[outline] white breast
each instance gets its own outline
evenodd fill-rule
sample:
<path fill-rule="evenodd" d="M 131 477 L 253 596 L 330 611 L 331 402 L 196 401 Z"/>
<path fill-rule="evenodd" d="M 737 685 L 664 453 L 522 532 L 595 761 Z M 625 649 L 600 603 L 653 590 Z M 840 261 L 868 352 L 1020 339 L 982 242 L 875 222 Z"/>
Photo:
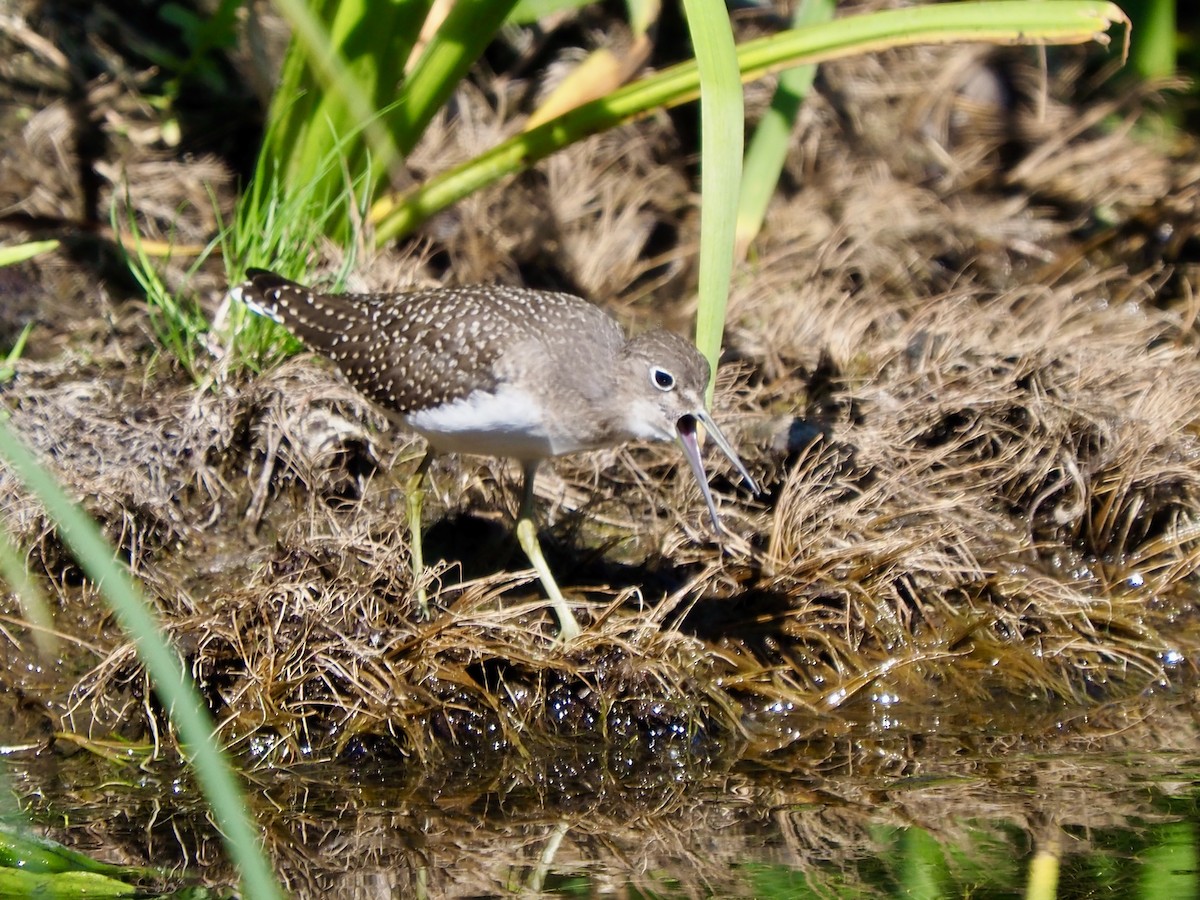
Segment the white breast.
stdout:
<path fill-rule="evenodd" d="M 546 426 L 546 418 L 542 409 L 527 392 L 510 384 L 503 384 L 496 392 L 474 391 L 466 397 L 450 403 L 408 414 L 405 422 L 427 439 L 432 447 L 442 452 L 505 457 L 526 460 L 540 459 L 572 451 L 580 448 L 567 445 L 554 437 Z"/>

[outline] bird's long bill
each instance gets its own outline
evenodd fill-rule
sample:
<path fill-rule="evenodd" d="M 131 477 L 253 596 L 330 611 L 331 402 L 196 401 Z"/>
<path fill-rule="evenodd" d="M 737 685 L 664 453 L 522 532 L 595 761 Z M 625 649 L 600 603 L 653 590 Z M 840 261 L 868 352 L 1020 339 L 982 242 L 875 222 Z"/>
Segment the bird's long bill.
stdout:
<path fill-rule="evenodd" d="M 734 450 L 709 414 L 704 409 L 692 414 L 682 416 L 676 424 L 678 439 L 699 486 L 711 516 L 714 528 L 719 535 L 724 532 L 711 493 L 701 457 L 697 433 L 697 423 L 703 424 L 707 433 L 711 435 L 717 445 L 739 472 L 747 487 L 754 493 L 758 493 L 758 487 Z"/>

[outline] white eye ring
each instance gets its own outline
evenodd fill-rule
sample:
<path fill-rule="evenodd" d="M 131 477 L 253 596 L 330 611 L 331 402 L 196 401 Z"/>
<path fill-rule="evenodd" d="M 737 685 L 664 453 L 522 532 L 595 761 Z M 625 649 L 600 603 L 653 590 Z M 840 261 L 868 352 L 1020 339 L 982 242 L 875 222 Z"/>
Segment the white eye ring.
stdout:
<path fill-rule="evenodd" d="M 668 392 L 674 389 L 676 382 L 674 375 L 665 369 L 657 366 L 652 366 L 650 370 L 651 380 L 655 387 L 664 392 Z"/>

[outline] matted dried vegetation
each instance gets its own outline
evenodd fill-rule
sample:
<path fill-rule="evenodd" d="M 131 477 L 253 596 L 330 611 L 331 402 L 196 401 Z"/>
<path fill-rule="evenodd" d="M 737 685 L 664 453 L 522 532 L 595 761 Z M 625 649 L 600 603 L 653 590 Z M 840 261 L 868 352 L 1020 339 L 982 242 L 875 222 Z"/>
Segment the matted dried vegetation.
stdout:
<path fill-rule="evenodd" d="M 275 762 L 401 754 L 459 764 L 503 751 L 536 757 L 563 743 L 612 742 L 636 754 L 715 753 L 762 759 L 806 734 L 870 712 L 869 693 L 900 697 L 906 709 L 973 709 L 1007 696 L 1084 704 L 1177 685 L 1191 674 L 1197 646 L 1195 600 L 1200 548 L 1200 389 L 1190 237 L 1196 223 L 1197 167 L 1107 120 L 1136 116 L 1140 99 L 1086 101 L 1069 60 L 1046 85 L 1021 54 L 919 49 L 830 65 L 799 123 L 788 178 L 751 260 L 737 270 L 716 415 L 767 492 L 756 499 L 740 495 L 725 468 L 713 474 L 732 539 L 719 546 L 674 448 L 623 448 L 555 462 L 538 485 L 552 565 L 589 626 L 580 641 L 559 647 L 536 584 L 507 537 L 514 503 L 507 466 L 467 459 L 439 462 L 426 518 L 433 620 L 419 619 L 410 572 L 402 485 L 421 455 L 420 442 L 385 431 L 383 420 L 326 367 L 306 354 L 263 374 L 230 373 L 214 358 L 212 381 L 197 388 L 154 352 L 143 311 L 116 287 L 74 286 L 73 320 L 51 315 L 43 283 L 67 284 L 88 264 L 61 260 L 6 276 L 39 317 L 31 353 L 0 393 L 17 429 L 102 522 L 154 599 L 233 747 Z M 438 219 L 413 253 L 385 252 L 359 266 L 361 286 L 500 280 L 586 291 L 631 323 L 687 321 L 695 224 L 686 171 L 689 150 L 666 115 L 593 139 Z M 133 652 L 78 576 L 38 509 L 0 473 L 4 523 L 52 588 L 68 645 L 63 666 L 24 677 L 32 646 L 14 630 L 4 642 L 5 682 L 45 704 L 48 727 L 141 738 L 162 726 Z M 113 134 L 101 197 L 126 191 L 147 233 L 202 235 L 212 222 L 202 204 L 174 213 L 198 188 L 190 164 L 126 139 Z M 416 170 L 445 164 L 514 129 L 502 103 L 469 88 L 411 161 Z M 63 217 L 77 198 L 63 188 L 21 198 L 29 217 Z M 32 122 L 13 141 L 12 161 L 55 165 Z M 215 312 L 226 287 L 215 267 L 192 285 Z M 132 173 L 163 174 L 152 191 Z M 200 179 L 227 178 L 207 162 Z"/>

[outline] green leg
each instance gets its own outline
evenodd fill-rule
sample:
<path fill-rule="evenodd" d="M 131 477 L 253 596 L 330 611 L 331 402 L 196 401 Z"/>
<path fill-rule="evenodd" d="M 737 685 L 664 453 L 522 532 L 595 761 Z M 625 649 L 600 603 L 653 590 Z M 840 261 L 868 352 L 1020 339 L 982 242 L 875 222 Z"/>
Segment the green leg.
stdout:
<path fill-rule="evenodd" d="M 424 619 L 429 617 L 428 598 L 424 580 L 424 567 L 421 525 L 422 507 L 425 494 L 424 483 L 425 476 L 435 456 L 435 450 L 429 448 L 414 474 L 406 482 L 406 500 L 410 540 L 410 553 L 414 583 L 417 587 L 417 594 L 421 615 Z"/>
<path fill-rule="evenodd" d="M 542 553 L 533 514 L 534 495 L 533 491 L 534 479 L 538 462 L 524 462 L 524 482 L 522 499 L 516 527 L 518 541 L 536 572 L 559 620 L 561 641 L 568 642 L 581 635 L 581 628 L 560 590 Z"/>

